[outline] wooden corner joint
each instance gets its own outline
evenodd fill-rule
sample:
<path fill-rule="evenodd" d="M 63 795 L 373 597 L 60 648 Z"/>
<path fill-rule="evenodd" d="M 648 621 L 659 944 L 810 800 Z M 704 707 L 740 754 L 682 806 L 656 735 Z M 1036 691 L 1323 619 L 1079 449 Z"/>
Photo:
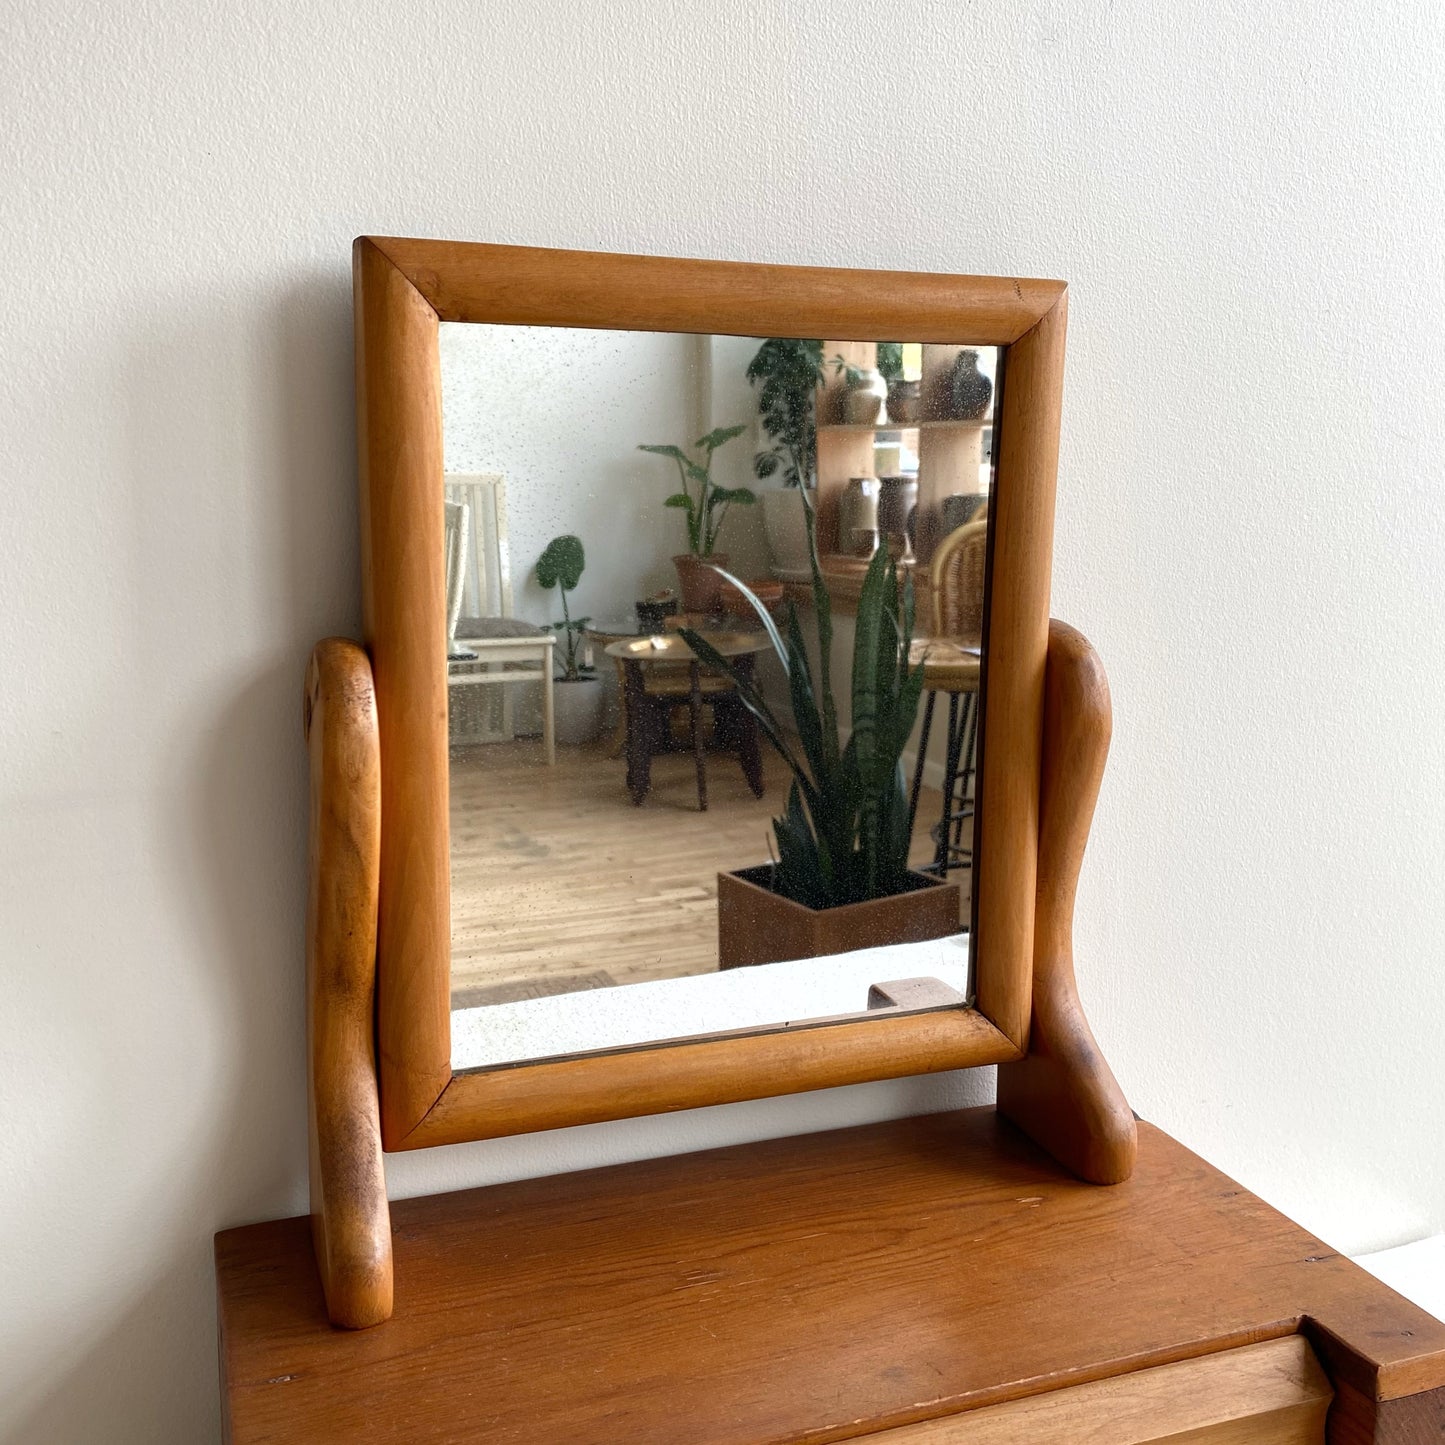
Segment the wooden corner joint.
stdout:
<path fill-rule="evenodd" d="M 383 1167 L 374 1040 L 374 1001 L 380 834 L 380 772 L 378 731 L 370 663 L 365 651 L 355 642 L 331 637 L 316 645 L 307 670 L 302 712 L 310 763 L 309 886 L 306 940 L 310 1190 L 313 1237 L 329 1315 L 334 1324 L 359 1329 L 388 1319 L 392 1308 L 392 1243 Z"/>
<path fill-rule="evenodd" d="M 1138 1151 L 1135 1118 L 1092 1034 L 1079 999 L 1073 966 L 1072 919 L 1078 880 L 1111 736 L 1112 712 L 1106 673 L 1096 652 L 1078 631 L 1056 620 L 1050 623 L 1045 689 L 1032 1011 L 1028 1056 L 1019 1062 L 998 1068 L 998 1110 L 1082 1179 L 1101 1184 L 1120 1183 L 1131 1175 Z"/>

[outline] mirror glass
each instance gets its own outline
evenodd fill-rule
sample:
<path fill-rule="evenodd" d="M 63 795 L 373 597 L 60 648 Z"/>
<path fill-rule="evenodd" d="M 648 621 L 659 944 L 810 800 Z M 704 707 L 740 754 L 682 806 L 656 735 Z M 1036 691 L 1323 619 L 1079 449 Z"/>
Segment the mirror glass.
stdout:
<path fill-rule="evenodd" d="M 1001 358 L 994 348 L 443 323 L 440 329 L 445 457 L 444 491 L 449 729 L 453 1068 L 463 1070 L 721 1033 L 819 1026 L 880 1010 L 958 1009 L 971 1003 L 971 925 L 989 516 Z M 807 539 L 816 536 L 832 639 L 822 627 Z"/>

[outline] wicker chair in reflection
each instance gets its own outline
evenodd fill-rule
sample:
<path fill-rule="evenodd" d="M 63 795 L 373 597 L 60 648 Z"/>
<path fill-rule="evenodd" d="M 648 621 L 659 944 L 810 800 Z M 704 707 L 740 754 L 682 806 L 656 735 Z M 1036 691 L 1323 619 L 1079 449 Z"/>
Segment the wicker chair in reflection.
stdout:
<path fill-rule="evenodd" d="M 941 693 L 948 697 L 948 720 L 940 817 L 931 831 L 935 846 L 933 860 L 919 870 L 945 878 L 951 870 L 972 868 L 972 839 L 965 845 L 964 826 L 974 815 L 973 786 L 978 732 L 982 629 L 987 547 L 987 506 L 969 522 L 946 536 L 936 550 L 930 568 L 935 622 L 932 636 L 914 639 L 910 661 L 923 664 L 926 699 L 910 800 L 910 826 L 916 816 L 936 702 Z"/>

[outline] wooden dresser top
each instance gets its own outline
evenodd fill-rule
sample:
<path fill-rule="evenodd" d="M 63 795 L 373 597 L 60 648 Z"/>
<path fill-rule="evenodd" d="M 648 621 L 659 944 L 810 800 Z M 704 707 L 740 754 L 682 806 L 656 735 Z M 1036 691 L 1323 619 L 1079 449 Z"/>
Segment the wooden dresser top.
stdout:
<path fill-rule="evenodd" d="M 388 1324 L 355 1334 L 328 1325 L 305 1218 L 232 1229 L 216 1236 L 223 1386 L 231 1441 L 252 1442 L 487 1442 L 491 1445 L 755 1445 L 829 1441 L 1304 1330 L 1336 1381 L 1367 1399 L 1388 1400 L 1445 1385 L 1445 1326 L 1404 1301 L 1159 1131 L 1142 1125 L 1138 1171 L 1122 1186 L 1078 1184 L 988 1108 L 810 1135 L 394 1203 L 396 1310 Z"/>

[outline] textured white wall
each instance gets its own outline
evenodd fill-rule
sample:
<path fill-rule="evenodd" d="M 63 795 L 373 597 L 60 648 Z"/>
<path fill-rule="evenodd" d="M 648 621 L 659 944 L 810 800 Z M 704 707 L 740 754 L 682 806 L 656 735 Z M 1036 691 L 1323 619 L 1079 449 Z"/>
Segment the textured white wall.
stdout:
<path fill-rule="evenodd" d="M 1445 1016 L 1445 668 L 1445 494 L 1442 13 L 1435 3 L 1016 3 L 611 4 L 170 3 L 0 0 L 1 331 L 0 942 L 0 1188 L 0 1439 L 185 1443 L 216 1438 L 210 1231 L 303 1207 L 301 667 L 313 638 L 358 627 L 348 243 L 365 230 L 742 258 L 1061 275 L 1073 284 L 1055 607 L 1098 640 L 1114 679 L 1116 742 L 1079 906 L 1082 983 L 1104 1045 L 1137 1106 L 1343 1248 L 1390 1243 L 1445 1225 L 1440 1019 Z M 393 1186 L 410 1192 L 803 1128 L 967 1096 L 925 1081 L 396 1159 Z"/>
<path fill-rule="evenodd" d="M 679 485 L 673 462 L 638 452 L 639 443 L 690 445 L 708 426 L 704 396 L 707 339 L 687 335 L 445 324 L 440 328 L 444 440 L 448 472 L 500 472 L 506 480 L 516 615 L 539 623 L 561 618 L 556 590 L 544 591 L 535 579 L 535 562 L 551 538 L 569 531 L 582 537 L 587 569 L 569 604 L 572 616 L 589 615 L 599 621 L 630 616 L 636 600 L 663 586 L 678 586 L 672 556 L 687 550 L 684 514 L 661 504 Z M 729 518 L 728 533 L 745 518 Z"/>

